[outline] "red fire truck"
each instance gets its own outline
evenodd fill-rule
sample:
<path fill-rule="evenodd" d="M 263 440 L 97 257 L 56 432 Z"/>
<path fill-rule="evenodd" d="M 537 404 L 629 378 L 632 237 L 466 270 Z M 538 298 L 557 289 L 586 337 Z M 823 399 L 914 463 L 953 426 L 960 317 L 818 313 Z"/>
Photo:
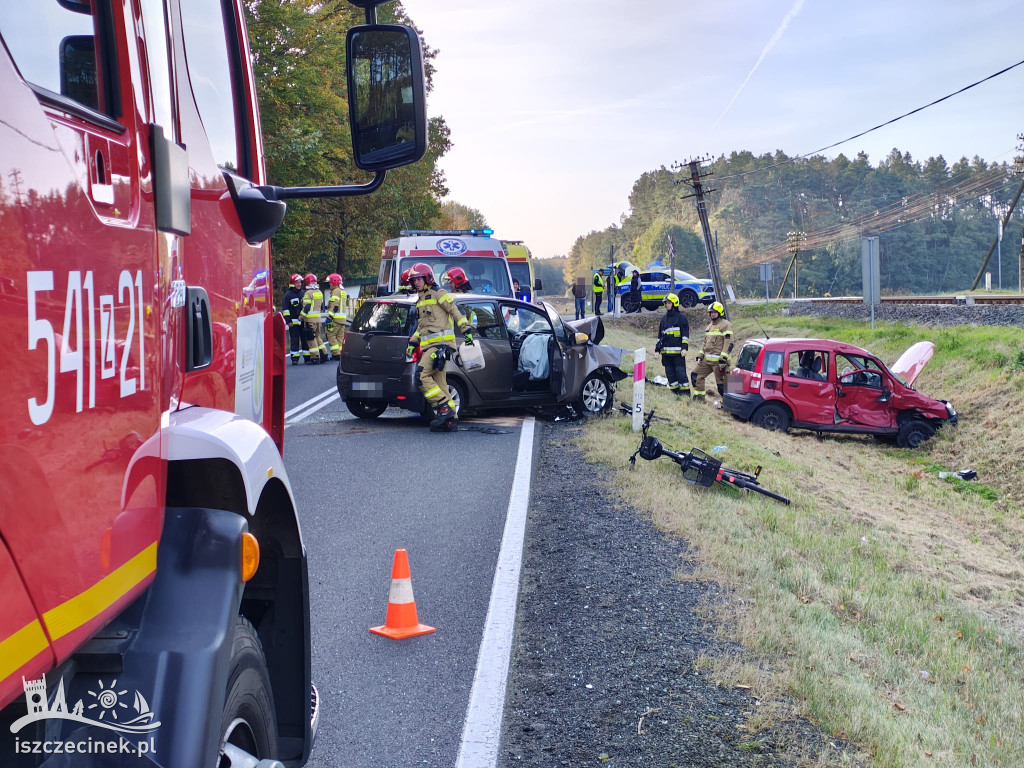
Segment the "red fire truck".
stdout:
<path fill-rule="evenodd" d="M 269 238 L 282 222 L 287 199 L 367 194 L 382 185 L 387 170 L 419 160 L 427 144 L 420 42 L 410 27 L 376 24 L 376 0 L 351 0 L 365 10 L 366 24 L 349 30 L 346 61 L 355 165 L 375 175 L 366 185 L 283 188 L 268 185 L 242 0 L 39 0 L 0 8 L 0 301 L 0 704 L 0 765 L 123 765 L 196 766 L 299 766 L 308 758 L 319 711 L 311 676 L 307 568 L 296 505 L 282 460 L 285 381 L 285 324 L 271 302 Z"/>

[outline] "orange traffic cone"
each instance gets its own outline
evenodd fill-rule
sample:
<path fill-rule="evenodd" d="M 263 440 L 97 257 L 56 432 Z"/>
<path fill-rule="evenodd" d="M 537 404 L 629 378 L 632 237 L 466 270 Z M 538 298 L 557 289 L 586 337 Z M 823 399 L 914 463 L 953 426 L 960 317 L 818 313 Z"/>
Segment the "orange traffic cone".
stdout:
<path fill-rule="evenodd" d="M 394 556 L 391 585 L 385 625 L 370 628 L 370 632 L 394 639 L 401 639 L 435 632 L 436 628 L 419 623 L 414 599 L 407 553 L 406 549 L 397 549 Z"/>

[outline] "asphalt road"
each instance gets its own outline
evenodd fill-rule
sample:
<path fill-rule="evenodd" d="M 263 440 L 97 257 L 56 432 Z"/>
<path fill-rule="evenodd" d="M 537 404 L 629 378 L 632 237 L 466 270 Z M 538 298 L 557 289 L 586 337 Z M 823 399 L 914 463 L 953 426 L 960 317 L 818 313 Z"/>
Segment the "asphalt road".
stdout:
<path fill-rule="evenodd" d="M 309 561 L 314 679 L 322 699 L 321 725 L 309 765 L 313 767 L 454 766 L 457 757 L 508 506 L 522 418 L 512 415 L 465 421 L 457 434 L 431 433 L 415 415 L 391 410 L 374 422 L 352 417 L 341 401 L 328 396 L 301 409 L 296 408 L 335 388 L 336 365 L 288 367 L 287 409 L 295 412 L 286 420 L 285 463 L 298 504 Z M 396 548 L 408 549 L 414 591 L 420 622 L 437 627 L 435 634 L 397 641 L 371 634 L 368 627 L 384 624 L 393 556 Z"/>

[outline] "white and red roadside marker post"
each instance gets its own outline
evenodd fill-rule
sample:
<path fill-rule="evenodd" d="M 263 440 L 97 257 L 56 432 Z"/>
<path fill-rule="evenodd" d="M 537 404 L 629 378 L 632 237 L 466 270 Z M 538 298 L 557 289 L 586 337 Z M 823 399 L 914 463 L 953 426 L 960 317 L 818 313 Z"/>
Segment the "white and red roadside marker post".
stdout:
<path fill-rule="evenodd" d="M 634 351 L 633 395 L 632 428 L 634 432 L 641 431 L 644 417 L 645 380 L 646 374 L 646 349 L 642 348 Z"/>

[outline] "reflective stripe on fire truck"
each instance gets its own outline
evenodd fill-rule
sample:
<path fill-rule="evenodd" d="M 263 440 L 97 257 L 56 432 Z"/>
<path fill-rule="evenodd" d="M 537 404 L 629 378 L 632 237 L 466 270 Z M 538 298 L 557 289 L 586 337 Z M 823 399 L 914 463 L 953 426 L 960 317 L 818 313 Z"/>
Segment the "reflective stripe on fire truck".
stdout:
<path fill-rule="evenodd" d="M 156 571 L 157 542 L 153 542 L 141 552 L 112 572 L 88 589 L 43 614 L 43 619 L 51 640 L 56 640 L 74 631 L 100 614 L 149 576 Z"/>
<path fill-rule="evenodd" d="M 49 644 L 42 627 L 38 620 L 34 620 L 4 640 L 0 641 L 0 680 L 5 679 L 40 653 L 47 650 Z"/>

